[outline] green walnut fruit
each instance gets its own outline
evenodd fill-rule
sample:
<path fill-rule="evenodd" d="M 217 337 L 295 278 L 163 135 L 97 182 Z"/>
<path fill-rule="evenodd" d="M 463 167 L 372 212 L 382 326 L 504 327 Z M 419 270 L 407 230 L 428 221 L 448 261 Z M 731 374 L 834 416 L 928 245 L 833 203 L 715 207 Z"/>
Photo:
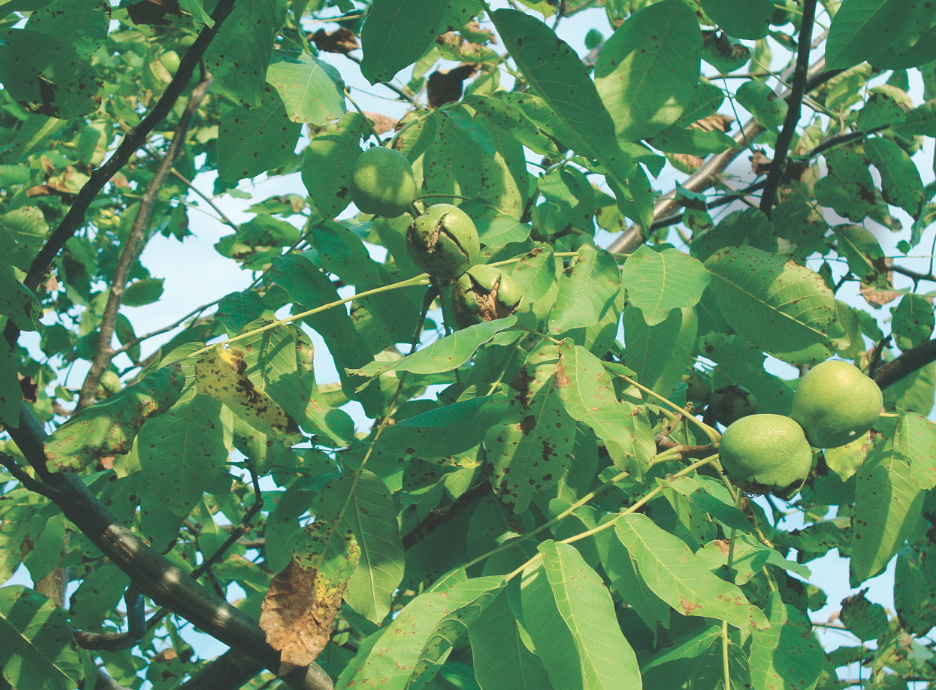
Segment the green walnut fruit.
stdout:
<path fill-rule="evenodd" d="M 411 258 L 422 270 L 441 280 L 453 280 L 462 274 L 478 261 L 480 253 L 480 242 L 478 233 L 473 221 L 466 213 L 454 205 L 446 204 L 438 204 L 432 206 L 411 224 L 406 234 L 407 248 Z"/>
<path fill-rule="evenodd" d="M 754 414 L 758 411 L 758 402 L 752 393 L 737 385 L 728 385 L 718 389 L 713 393 L 709 407 L 717 421 L 723 425 L 727 426 L 746 416 Z"/>
<path fill-rule="evenodd" d="M 738 419 L 726 429 L 720 441 L 719 454 L 722 465 L 732 482 L 746 492 L 755 494 L 772 493 L 787 499 L 797 492 L 810 472 L 812 461 L 812 451 L 803 430 L 797 422 L 788 417 L 770 414 L 755 414 Z"/>
<path fill-rule="evenodd" d="M 159 59 L 162 64 L 170 74 L 174 75 L 178 69 L 180 64 L 180 56 L 176 51 L 171 50 L 162 54 Z"/>
<path fill-rule="evenodd" d="M 712 395 L 712 388 L 708 378 L 697 371 L 681 376 L 681 380 L 687 384 L 686 395 L 686 400 L 689 402 L 705 404 L 709 401 Z"/>
<path fill-rule="evenodd" d="M 504 318 L 524 309 L 527 303 L 522 289 L 512 277 L 496 267 L 485 265 L 477 265 L 469 269 L 457 279 L 453 287 L 453 304 L 457 323 L 461 328 L 487 321 Z"/>
<path fill-rule="evenodd" d="M 793 398 L 791 417 L 801 425 L 810 444 L 818 448 L 832 448 L 844 445 L 858 438 L 869 430 L 879 418 L 883 402 L 881 390 L 875 382 L 850 363 L 836 360 L 829 360 L 814 367 L 802 377 Z"/>
<path fill-rule="evenodd" d="M 396 217 L 409 210 L 415 199 L 417 190 L 412 167 L 405 155 L 395 150 L 379 146 L 365 150 L 357 159 L 352 169 L 350 182 L 351 198 L 361 212 L 389 217 Z"/>

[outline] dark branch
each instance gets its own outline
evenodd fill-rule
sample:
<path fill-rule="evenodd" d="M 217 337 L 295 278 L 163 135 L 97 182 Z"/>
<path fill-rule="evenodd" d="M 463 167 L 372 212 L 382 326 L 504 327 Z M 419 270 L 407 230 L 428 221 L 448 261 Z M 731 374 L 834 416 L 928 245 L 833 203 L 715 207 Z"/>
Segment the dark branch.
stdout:
<path fill-rule="evenodd" d="M 813 27 L 817 0 L 804 0 L 797 56 L 791 89 L 787 103 L 788 109 L 782 130 L 777 138 L 774 149 L 774 157 L 760 202 L 760 210 L 769 217 L 786 165 L 786 159 L 800 118 L 802 101 L 807 89 L 809 57 L 811 49 Z"/>
<path fill-rule="evenodd" d="M 425 538 L 438 527 L 454 519 L 470 504 L 490 493 L 492 489 L 491 485 L 488 481 L 484 481 L 470 489 L 457 498 L 453 503 L 444 508 L 437 508 L 430 511 L 426 518 L 421 521 L 414 529 L 402 538 L 403 547 L 407 550 Z"/>
<path fill-rule="evenodd" d="M 140 200 L 138 210 L 120 255 L 108 292 L 108 298 L 102 317 L 96 351 L 80 392 L 76 412 L 94 403 L 96 390 L 103 374 L 109 365 L 114 355 L 111 344 L 122 299 L 131 271 L 147 241 L 147 231 L 158 194 L 168 177 L 173 164 L 181 150 L 194 114 L 213 83 L 213 79 L 202 63 L 201 80 L 194 88 L 180 118 L 167 152 L 147 186 Z"/>
<path fill-rule="evenodd" d="M 893 360 L 884 364 L 874 372 L 873 378 L 881 389 L 885 389 L 924 366 L 936 360 L 936 340 L 931 340 L 905 352 Z"/>
<path fill-rule="evenodd" d="M 19 427 L 6 429 L 30 464 L 41 478 L 55 493 L 54 501 L 70 521 L 117 566 L 128 575 L 139 591 L 158 605 L 167 608 L 223 643 L 252 658 L 275 673 L 280 668 L 280 653 L 266 642 L 265 634 L 254 620 L 198 583 L 182 568 L 155 552 L 112 514 L 97 498 L 77 475 L 68 472 L 50 473 L 46 468 L 47 460 L 43 445 L 45 433 L 24 402 L 21 408 Z M 320 667 L 313 663 L 308 667 L 297 670 L 282 678 L 293 687 L 309 690 L 332 690 L 332 681 Z"/>
<path fill-rule="evenodd" d="M 184 56 L 175 75 L 150 113 L 136 126 L 127 133 L 114 153 L 100 168 L 96 169 L 78 193 L 70 209 L 32 262 L 24 282 L 27 287 L 35 291 L 55 257 L 65 244 L 85 222 L 85 215 L 92 202 L 105 185 L 129 160 L 134 153 L 143 146 L 149 135 L 170 111 L 191 79 L 208 46 L 234 7 L 234 0 L 220 0 L 212 13 L 213 27 L 206 26 Z M 20 330 L 10 320 L 3 334 L 10 343 L 16 342 Z"/>

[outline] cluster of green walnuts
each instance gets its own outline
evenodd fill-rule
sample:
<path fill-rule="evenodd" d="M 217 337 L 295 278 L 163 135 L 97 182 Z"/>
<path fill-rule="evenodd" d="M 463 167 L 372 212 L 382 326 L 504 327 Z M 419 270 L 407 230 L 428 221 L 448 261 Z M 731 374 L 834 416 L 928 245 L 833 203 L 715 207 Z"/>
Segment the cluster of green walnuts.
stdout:
<path fill-rule="evenodd" d="M 788 499 L 797 492 L 810 473 L 814 448 L 835 448 L 859 439 L 873 426 L 880 416 L 883 400 L 882 392 L 875 382 L 850 363 L 837 360 L 828 360 L 814 367 L 802 377 L 794 395 L 790 417 L 773 414 L 754 414 L 742 417 L 729 425 L 722 436 L 719 451 L 722 466 L 733 482 L 744 491 L 757 494 L 770 492 Z"/>
<path fill-rule="evenodd" d="M 441 283 L 452 285 L 452 300 L 456 325 L 461 328 L 482 322 L 506 317 L 524 308 L 527 304 L 522 289 L 511 276 L 496 267 L 478 263 L 481 251 L 479 235 L 472 219 L 458 207 L 450 204 L 435 204 L 417 216 L 406 232 L 408 254 L 417 266 Z M 394 218 L 413 208 L 417 190 L 413 170 L 405 155 L 395 150 L 378 146 L 366 150 L 358 158 L 352 170 L 350 187 L 352 200 L 361 211 Z"/>

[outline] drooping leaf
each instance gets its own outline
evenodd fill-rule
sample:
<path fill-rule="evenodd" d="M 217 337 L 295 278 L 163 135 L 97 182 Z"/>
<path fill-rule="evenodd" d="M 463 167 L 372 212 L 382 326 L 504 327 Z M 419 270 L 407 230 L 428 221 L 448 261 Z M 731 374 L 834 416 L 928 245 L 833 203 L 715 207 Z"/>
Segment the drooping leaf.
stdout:
<path fill-rule="evenodd" d="M 724 317 L 739 334 L 757 347 L 789 363 L 815 363 L 827 359 L 837 347 L 845 345 L 844 332 L 839 324 L 834 295 L 818 274 L 793 262 L 749 246 L 725 248 L 708 258 L 705 265 L 711 274 L 711 286 Z"/>
<path fill-rule="evenodd" d="M 79 470 L 101 457 L 129 453 L 138 432 L 147 420 L 163 414 L 175 404 L 182 392 L 185 376 L 176 364 L 161 368 L 141 381 L 98 403 L 87 408 L 60 427 L 45 440 L 47 469 L 52 472 L 68 469 Z"/>
<path fill-rule="evenodd" d="M 900 207 L 915 218 L 920 216 L 925 199 L 922 179 L 916 166 L 908 154 L 893 141 L 878 137 L 865 141 L 865 151 L 871 162 L 881 174 L 882 196 L 887 203 Z"/>
<path fill-rule="evenodd" d="M 490 15 L 509 53 L 530 85 L 559 119 L 573 139 L 569 144 L 601 162 L 613 176 L 623 182 L 632 174 L 633 164 L 617 145 L 614 122 L 585 68 L 570 47 L 542 22 L 517 10 L 505 9 L 495 11 Z"/>
<path fill-rule="evenodd" d="M 682 540 L 659 527 L 643 514 L 629 514 L 618 518 L 615 524 L 615 533 L 635 559 L 640 576 L 650 589 L 680 614 L 720 619 L 740 628 L 768 628 L 769 624 L 763 612 L 750 603 L 739 588 L 715 576 L 695 557 Z"/>
<path fill-rule="evenodd" d="M 441 0 L 374 0 L 361 31 L 361 42 L 364 55 L 361 64 L 362 73 L 372 84 L 389 81 L 404 67 L 414 62 L 432 43 L 441 28 L 445 7 Z"/>
<path fill-rule="evenodd" d="M 810 621 L 796 608 L 783 602 L 779 594 L 774 592 L 770 597 L 766 612 L 771 626 L 766 630 L 753 629 L 750 659 L 750 674 L 755 688 L 785 687 L 814 688 L 823 667 L 825 655 L 817 637 L 812 633 Z"/>
<path fill-rule="evenodd" d="M 630 302 L 641 310 L 648 326 L 653 326 L 663 322 L 673 309 L 693 307 L 697 304 L 710 280 L 710 275 L 701 262 L 684 253 L 672 248 L 657 253 L 643 244 L 628 258 L 621 270 L 621 279 L 628 293 Z"/>
<path fill-rule="evenodd" d="M 936 317 L 933 306 L 924 296 L 913 293 L 909 293 L 903 296 L 893 312 L 892 330 L 898 347 L 904 351 L 920 345 L 929 340 L 936 325 Z"/>
<path fill-rule="evenodd" d="M 468 632 L 477 681 L 486 690 L 551 690 L 552 686 L 542 662 L 525 644 L 516 619 L 508 603 L 506 594 L 502 592 L 487 605 L 479 617 L 468 626 Z"/>
<path fill-rule="evenodd" d="M 559 291 L 554 308 L 550 314 L 549 325 L 551 334 L 561 334 L 571 329 L 587 327 L 601 320 L 610 312 L 614 312 L 616 299 L 621 289 L 621 278 L 616 259 L 604 250 L 599 250 L 589 245 L 584 245 L 570 263 L 569 268 L 559 277 Z"/>
<path fill-rule="evenodd" d="M 0 588 L 0 641 L 0 666 L 3 670 L 3 678 L 16 688 L 31 688 L 46 690 L 73 690 L 85 674 L 65 612 L 44 596 L 21 585 Z"/>
<path fill-rule="evenodd" d="M 599 575 L 587 565 L 578 551 L 571 545 L 547 541 L 538 546 L 543 559 L 543 567 L 559 613 L 571 632 L 578 653 L 585 687 L 607 689 L 627 687 L 638 689 L 642 686 L 636 657 L 633 650 L 619 629 L 611 598 Z"/>
<path fill-rule="evenodd" d="M 11 268 L 4 263 L 0 263 L 0 315 L 8 316 L 20 330 L 32 331 L 38 328 L 38 318 L 41 313 L 38 301 L 34 293 L 23 285 L 15 276 Z"/>
<path fill-rule="evenodd" d="M 889 624 L 887 614 L 883 606 L 868 601 L 865 596 L 869 588 L 863 588 L 857 594 L 847 597 L 842 601 L 841 620 L 845 627 L 861 641 L 867 641 L 877 639 L 887 630 Z"/>
<path fill-rule="evenodd" d="M 288 118 L 293 122 L 315 125 L 322 125 L 338 119 L 345 114 L 344 83 L 339 72 L 332 66 L 309 55 L 277 50 L 267 72 L 267 80 L 278 92 L 284 104 Z"/>
<path fill-rule="evenodd" d="M 650 5 L 633 14 L 615 31 L 602 48 L 595 69 L 595 83 L 600 97 L 614 121 L 617 138 L 622 141 L 633 142 L 656 134 L 675 122 L 690 103 L 699 74 L 702 46 L 702 35 L 697 19 L 685 4 L 676 0 L 667 0 Z"/>
<path fill-rule="evenodd" d="M 782 126 L 788 110 L 786 101 L 781 98 L 765 83 L 757 81 L 746 81 L 738 90 L 736 96 L 739 103 L 756 117 L 757 121 L 761 123 L 767 130 L 775 132 Z"/>
<path fill-rule="evenodd" d="M 210 483 L 223 469 L 227 460 L 233 422 L 231 412 L 219 402 L 207 396 L 196 394 L 191 390 L 168 412 L 144 425 L 137 442 L 142 469 L 153 492 L 173 514 L 182 517 L 190 513 Z"/>
<path fill-rule="evenodd" d="M 319 499 L 318 515 L 329 519 L 338 520 L 343 529 L 350 529 L 360 549 L 360 557 L 357 567 L 351 576 L 344 594 L 345 601 L 360 614 L 375 623 L 381 623 L 390 610 L 392 597 L 403 577 L 404 556 L 394 502 L 384 482 L 370 471 L 363 470 L 355 477 L 349 476 L 340 478 L 330 483 Z"/>
<path fill-rule="evenodd" d="M 258 97 L 258 105 L 253 107 L 243 106 L 233 108 L 222 116 L 219 126 L 218 143 L 218 173 L 221 178 L 232 182 L 248 177 L 253 177 L 285 163 L 294 152 L 302 125 L 289 120 L 285 107 L 278 93 L 268 86 Z"/>
<path fill-rule="evenodd" d="M 623 322 L 626 350 L 625 354 L 627 365 L 633 368 L 642 384 L 665 396 L 670 394 L 690 362 L 698 330 L 698 319 L 694 309 L 684 308 L 671 311 L 666 319 L 654 325 L 648 325 L 641 311 L 635 307 L 628 306 L 624 311 Z"/>
<path fill-rule="evenodd" d="M 556 388 L 559 398 L 568 414 L 574 419 L 587 425 L 604 441 L 609 454 L 617 467 L 630 471 L 637 477 L 642 477 L 650 459 L 656 452 L 652 431 L 644 416 L 630 403 L 618 401 L 610 377 L 597 357 L 582 346 L 575 345 L 567 338 L 559 347 L 559 360 L 556 371 Z"/>
<path fill-rule="evenodd" d="M 922 488 L 913 470 L 912 460 L 896 449 L 896 435 L 877 439 L 869 451 L 865 461 L 856 473 L 855 517 L 851 541 L 850 580 L 853 588 L 881 571 L 900 549 L 920 519 L 924 497 Z"/>
<path fill-rule="evenodd" d="M 495 576 L 465 579 L 463 575 L 460 581 L 451 580 L 412 600 L 377 637 L 360 662 L 347 667 L 336 683 L 336 690 L 343 690 L 368 684 L 394 690 L 403 690 L 421 679 L 427 683 L 438 669 L 437 663 L 443 662 L 450 652 L 458 637 L 481 613 L 487 604 L 498 594 L 503 582 L 503 577 Z"/>
<path fill-rule="evenodd" d="M 350 172 L 355 161 L 361 152 L 360 140 L 366 126 L 365 119 L 360 113 L 351 112 L 314 135 L 304 152 L 301 174 L 302 180 L 317 210 L 326 218 L 333 218 L 346 208 L 350 202 Z"/>
<path fill-rule="evenodd" d="M 0 344 L 0 422 L 10 428 L 17 428 L 19 424 L 19 417 L 23 399 L 22 389 L 17 374 L 17 360 L 11 347 L 4 339 Z"/>
<path fill-rule="evenodd" d="M 235 4 L 234 9 L 222 25 L 218 34 L 212 41 L 205 55 L 205 62 L 215 80 L 214 88 L 228 96 L 241 106 L 254 107 L 260 106 L 262 110 L 270 110 L 264 105 L 269 89 L 265 87 L 267 69 L 273 51 L 275 35 L 283 23 L 286 5 L 275 0 L 257 0 L 249 3 Z M 254 176 L 255 172 L 243 176 Z"/>

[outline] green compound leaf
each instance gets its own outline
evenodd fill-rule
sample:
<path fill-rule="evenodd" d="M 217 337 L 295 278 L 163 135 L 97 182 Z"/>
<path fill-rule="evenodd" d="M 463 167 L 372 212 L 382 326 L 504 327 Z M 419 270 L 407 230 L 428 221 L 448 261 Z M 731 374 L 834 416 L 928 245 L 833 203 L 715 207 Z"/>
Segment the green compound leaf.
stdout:
<path fill-rule="evenodd" d="M 851 0 L 842 4 L 836 13 L 830 26 L 826 49 L 827 69 L 843 69 L 873 58 L 891 45 L 901 34 L 909 21 L 914 18 L 912 10 L 913 0 Z"/>
<path fill-rule="evenodd" d="M 601 50 L 595 69 L 595 85 L 615 124 L 617 137 L 620 141 L 635 142 L 658 133 L 677 121 L 690 103 L 699 75 L 702 47 L 702 33 L 697 19 L 686 4 L 677 0 L 667 0 L 649 6 L 631 15 L 611 36 Z"/>
<path fill-rule="evenodd" d="M 515 513 L 520 513 L 528 508 L 534 496 L 556 484 L 572 460 L 571 454 L 574 445 L 575 425 L 560 401 L 557 390 L 559 384 L 557 348 L 549 343 L 539 347 L 529 355 L 522 371 L 515 380 L 516 395 L 504 417 L 505 422 L 491 427 L 484 441 L 487 459 L 493 466 L 492 481 L 501 501 Z"/>
<path fill-rule="evenodd" d="M 597 357 L 582 346 L 574 345 L 570 339 L 565 339 L 558 348 L 559 360 L 556 371 L 556 388 L 559 398 L 570 417 L 589 426 L 599 438 L 605 441 L 608 452 L 617 467 L 631 471 L 636 477 L 642 477 L 655 450 L 652 431 L 644 415 L 637 414 L 637 408 L 628 403 L 618 401 L 610 377 Z"/>
<path fill-rule="evenodd" d="M 702 7 L 707 15 L 722 29 L 733 38 L 754 40 L 762 38 L 767 35 L 774 12 L 774 4 L 769 0 L 701 0 Z"/>
<path fill-rule="evenodd" d="M 332 66 L 309 55 L 283 51 L 276 51 L 267 72 L 267 80 L 278 92 L 284 104 L 289 119 L 293 122 L 314 125 L 323 125 L 339 118 L 346 113 L 344 91 L 344 83 L 339 72 Z"/>
<path fill-rule="evenodd" d="M 720 619 L 740 628 L 751 627 L 765 629 L 770 625 L 763 612 L 749 602 L 739 588 L 717 577 L 693 554 L 682 540 L 660 528 L 643 514 L 629 514 L 618 518 L 615 524 L 615 532 L 620 540 L 636 560 L 640 576 L 651 590 L 680 614 Z"/>
<path fill-rule="evenodd" d="M 613 602 L 601 578 L 584 560 L 578 550 L 570 545 L 547 541 L 538 546 L 543 559 L 543 568 L 560 615 L 571 633 L 578 653 L 585 687 L 599 689 L 633 688 L 637 690 L 641 687 L 641 678 L 635 654 L 619 627 Z"/>
<path fill-rule="evenodd" d="M 929 340 L 936 325 L 936 317 L 933 306 L 924 296 L 913 293 L 904 295 L 897 307 L 893 310 L 892 329 L 898 347 L 904 351 L 920 345 Z"/>
<path fill-rule="evenodd" d="M 785 604 L 778 593 L 770 594 L 770 602 L 767 606 L 767 617 L 770 622 L 770 630 L 753 630 L 751 646 L 751 678 L 755 688 L 813 688 L 825 662 L 825 653 L 814 634 L 809 620 L 796 607 Z"/>
<path fill-rule="evenodd" d="M 0 665 L 3 669 L 3 678 L 15 688 L 31 688 L 46 690 L 72 690 L 85 675 L 78 649 L 75 647 L 72 633 L 68 628 L 67 613 L 44 596 L 21 585 L 0 588 Z"/>
<path fill-rule="evenodd" d="M 503 577 L 495 576 L 465 579 L 463 573 L 460 578 L 452 576 L 432 590 L 417 597 L 404 607 L 388 626 L 374 637 L 370 647 L 359 651 L 360 662 L 350 664 L 337 680 L 335 690 L 364 687 L 377 687 L 389 690 L 405 690 L 431 680 L 459 637 L 498 593 L 503 585 Z"/>
<path fill-rule="evenodd" d="M 865 152 L 871 162 L 881 175 L 882 195 L 887 203 L 901 208 L 916 219 L 920 216 L 925 199 L 923 183 L 918 170 L 911 158 L 898 144 L 891 140 L 880 138 L 872 138 L 865 142 Z"/>
<path fill-rule="evenodd" d="M 111 397 L 84 410 L 56 430 L 45 441 L 48 471 L 54 472 L 66 469 L 79 470 L 101 457 L 129 453 L 137 433 L 146 421 L 169 410 L 181 396 L 186 377 L 178 365 L 163 367 L 136 384 L 129 386 Z"/>
<path fill-rule="evenodd" d="M 506 592 L 501 592 L 468 627 L 468 632 L 476 676 L 479 684 L 487 690 L 548 690 L 552 687 L 543 663 L 525 644 L 517 621 L 509 605 Z"/>
<path fill-rule="evenodd" d="M 362 74 L 372 84 L 389 81 L 402 69 L 416 61 L 432 44 L 438 33 L 445 30 L 441 25 L 444 16 L 445 4 L 439 0 L 374 0 L 361 31 L 363 58 L 361 65 Z"/>
<path fill-rule="evenodd" d="M 847 347 L 847 339 L 839 323 L 834 296 L 819 274 L 784 258 L 749 246 L 723 248 L 707 259 L 705 265 L 711 274 L 711 285 L 722 314 L 735 331 L 756 347 L 790 364 L 813 364 L 827 359 L 840 347 Z"/>
<path fill-rule="evenodd" d="M 615 257 L 604 250 L 599 250 L 590 245 L 584 245 L 579 250 L 578 255 L 571 260 L 569 268 L 559 277 L 559 291 L 554 308 L 549 317 L 549 326 L 551 334 L 560 334 L 572 329 L 588 327 L 601 320 L 615 310 L 615 301 L 621 289 L 621 277 Z"/>
<path fill-rule="evenodd" d="M 936 488 L 936 454 L 932 451 L 936 444 L 936 424 L 921 414 L 910 412 L 901 412 L 895 434 L 894 451 L 911 469 L 913 476 L 922 489 L 927 490 Z"/>
<path fill-rule="evenodd" d="M 852 588 L 880 573 L 900 549 L 919 521 L 922 513 L 925 495 L 909 458 L 897 448 L 898 439 L 888 431 L 888 437 L 876 440 L 865 461 L 857 470 L 856 477 L 855 515 L 851 540 L 850 580 Z M 901 450 L 908 446 L 900 439 Z"/>
<path fill-rule="evenodd" d="M 352 112 L 347 114 L 338 121 L 315 134 L 304 153 L 301 174 L 302 181 L 309 193 L 316 208 L 324 218 L 333 218 L 343 211 L 350 203 L 350 172 L 355 161 L 361 152 L 360 141 L 366 127 L 365 118 L 360 113 Z"/>
<path fill-rule="evenodd" d="M 619 148 L 615 132 L 615 125 L 584 65 L 572 49 L 542 22 L 522 12 L 510 9 L 502 9 L 489 14 L 509 53 L 532 88 L 546 102 L 573 140 L 569 142 L 573 147 L 591 158 L 597 159 L 611 174 L 623 183 L 633 174 L 633 163 Z"/>
<path fill-rule="evenodd" d="M 625 309 L 622 321 L 626 340 L 626 360 L 628 365 L 634 369 L 640 382 L 657 393 L 668 396 L 679 381 L 690 362 L 698 331 L 698 319 L 694 309 L 688 308 L 673 310 L 664 321 L 649 327 L 638 309 L 629 305 Z"/>
<path fill-rule="evenodd" d="M 9 316 L 15 325 L 22 330 L 33 331 L 38 328 L 38 318 L 42 311 L 35 294 L 16 278 L 11 267 L 0 262 L 0 315 Z M 6 228 L 2 229 L 6 232 Z"/>
<path fill-rule="evenodd" d="M 205 62 L 215 80 L 213 88 L 232 98 L 238 105 L 250 107 L 262 106 L 262 102 L 265 98 L 266 74 L 273 50 L 275 36 L 283 21 L 286 5 L 275 0 L 253 0 L 252 2 L 236 4 L 231 14 L 225 21 L 205 54 Z"/>
<path fill-rule="evenodd" d="M 137 444 L 142 469 L 153 492 L 173 514 L 182 517 L 188 515 L 201 498 L 204 491 L 225 466 L 231 441 L 234 414 L 219 402 L 205 395 L 197 394 L 191 389 L 168 413 L 147 423 L 140 433 Z"/>
<path fill-rule="evenodd" d="M 441 339 L 427 347 L 401 359 L 389 362 L 383 361 L 375 361 L 360 369 L 348 370 L 350 374 L 372 377 L 392 371 L 407 371 L 417 374 L 433 374 L 452 370 L 464 364 L 482 344 L 488 342 L 498 333 L 516 325 L 519 318 L 517 314 L 505 318 L 482 323 L 463 329 Z"/>
<path fill-rule="evenodd" d="M 293 153 L 301 130 L 301 124 L 290 121 L 284 104 L 278 93 L 270 87 L 263 91 L 256 107 L 245 106 L 233 108 L 221 117 L 217 142 L 218 150 L 218 174 L 224 180 L 232 182 L 257 175 L 284 164 Z"/>
<path fill-rule="evenodd" d="M 659 253 L 642 244 L 627 260 L 621 270 L 621 279 L 626 289 L 630 303 L 641 309 L 648 325 L 653 326 L 663 322 L 673 309 L 693 307 L 697 304 L 710 280 L 710 276 L 702 262 L 672 247 Z"/>

